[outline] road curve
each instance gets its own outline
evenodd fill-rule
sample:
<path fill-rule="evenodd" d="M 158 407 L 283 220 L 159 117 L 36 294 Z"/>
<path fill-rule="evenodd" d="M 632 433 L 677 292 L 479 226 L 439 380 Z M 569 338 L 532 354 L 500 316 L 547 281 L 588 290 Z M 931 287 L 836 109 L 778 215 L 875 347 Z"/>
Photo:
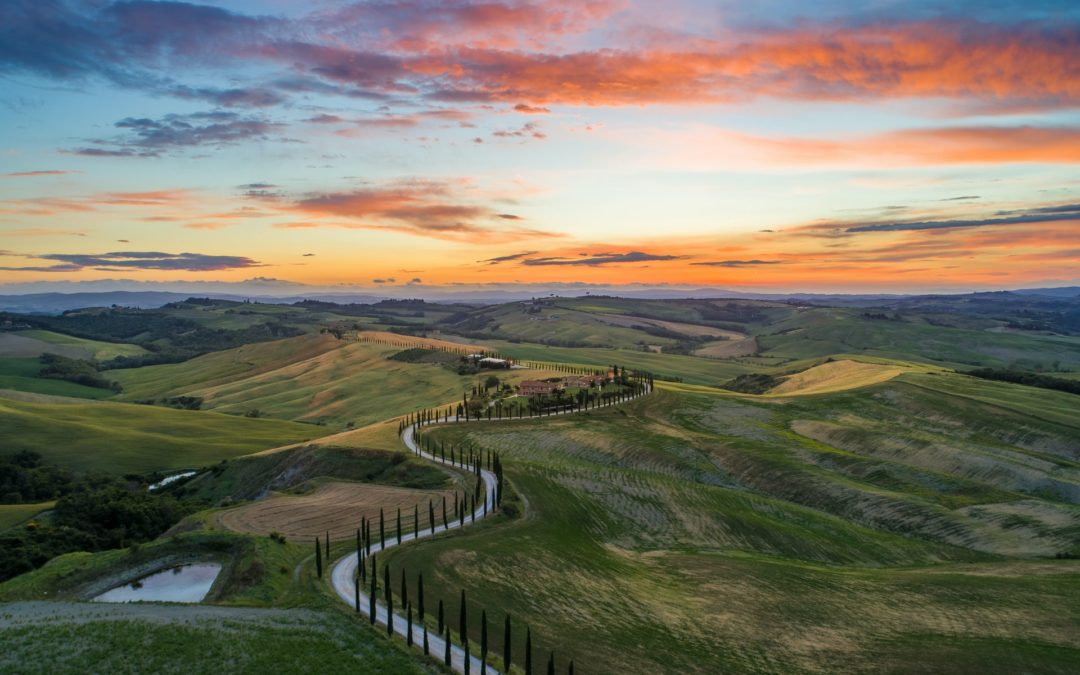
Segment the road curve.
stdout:
<path fill-rule="evenodd" d="M 338 561 L 332 568 L 331 581 L 335 592 L 348 604 L 355 607 L 356 578 L 358 554 L 353 552 Z M 485 507 L 484 500 L 478 500 L 476 509 L 465 517 L 464 524 L 468 525 L 494 512 L 490 505 L 495 504 L 496 478 L 492 472 L 482 468 L 481 475 L 489 506 Z M 423 644 L 422 632 L 424 628 L 420 622 L 411 622 L 399 612 L 394 612 L 392 620 L 394 633 L 404 637 L 412 630 L 414 646 L 421 649 Z M 450 466 L 450 462 L 445 461 L 422 450 L 417 443 L 416 434 L 419 424 L 414 424 L 405 428 L 402 434 L 402 442 L 415 454 L 435 463 Z M 415 540 L 427 538 L 439 533 L 463 527 L 460 517 L 446 526 L 436 525 L 434 532 L 429 528 L 402 535 L 402 545 Z M 429 632 L 428 637 L 431 657 L 441 660 L 446 651 L 445 637 Z M 453 670 L 464 673 L 465 663 L 465 650 L 452 642 L 451 647 L 451 663 Z M 491 675 L 499 675 L 500 671 L 491 665 L 484 666 L 475 654 L 470 654 L 470 672 Z M 471 422 L 510 421 L 495 419 L 460 419 L 455 415 L 447 421 L 431 422 L 423 426 Z M 372 542 L 372 553 L 376 554 L 397 546 L 396 536 L 380 543 Z M 387 611 L 385 605 L 377 600 L 376 605 L 376 623 L 387 626 Z M 359 613 L 369 615 L 369 596 L 365 589 L 361 589 Z M 627 401 L 618 401 L 586 410 L 573 410 L 557 412 L 551 415 L 562 415 L 589 411 L 602 407 L 611 407 Z M 647 383 L 644 391 L 629 401 L 647 395 L 653 390 Z M 465 468 L 458 464 L 456 468 Z"/>

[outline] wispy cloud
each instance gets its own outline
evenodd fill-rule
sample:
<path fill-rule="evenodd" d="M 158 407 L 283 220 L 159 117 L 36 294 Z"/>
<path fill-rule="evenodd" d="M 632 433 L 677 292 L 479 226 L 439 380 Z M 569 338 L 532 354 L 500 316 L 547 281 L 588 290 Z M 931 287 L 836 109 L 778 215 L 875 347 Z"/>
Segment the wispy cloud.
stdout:
<path fill-rule="evenodd" d="M 757 266 L 781 264 L 780 260 L 768 260 L 750 259 L 748 260 L 736 260 L 708 261 L 692 262 L 691 265 L 698 266 L 723 267 L 729 268 L 752 267 Z"/>
<path fill-rule="evenodd" d="M 521 264 L 528 266 L 582 266 L 591 267 L 615 264 L 640 263 L 679 260 L 684 256 L 652 254 L 640 251 L 632 251 L 625 253 L 584 254 L 577 258 L 560 258 L 556 257 L 528 258 L 521 260 Z"/>
<path fill-rule="evenodd" d="M 262 266 L 259 262 L 247 257 L 183 253 L 174 254 L 159 252 L 126 251 L 97 254 L 76 254 L 54 253 L 27 255 L 23 257 L 42 260 L 55 261 L 55 265 L 0 268 L 6 271 L 39 272 L 66 272 L 79 271 L 87 268 L 102 271 L 139 270 L 205 271 L 216 271 Z"/>

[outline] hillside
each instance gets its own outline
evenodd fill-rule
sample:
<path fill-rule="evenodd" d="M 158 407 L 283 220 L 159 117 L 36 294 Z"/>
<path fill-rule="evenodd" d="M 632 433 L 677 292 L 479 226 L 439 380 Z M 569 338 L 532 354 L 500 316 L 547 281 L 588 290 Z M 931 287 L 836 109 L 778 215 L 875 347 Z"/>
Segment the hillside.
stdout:
<path fill-rule="evenodd" d="M 266 448 L 307 440 L 323 435 L 318 427 L 275 420 L 249 419 L 209 412 L 187 411 L 152 406 L 105 402 L 87 402 L 71 399 L 66 402 L 38 402 L 0 398 L 0 426 L 4 427 L 7 448 L 11 450 L 30 450 L 40 453 L 48 461 L 75 471 L 99 471 L 118 475 L 130 472 L 143 472 L 204 466 Z"/>
<path fill-rule="evenodd" d="M 324 424 L 338 431 L 350 424 L 359 427 L 419 409 L 457 402 L 465 391 L 492 373 L 506 383 L 552 375 L 543 371 L 514 370 L 459 376 L 454 369 L 435 363 L 412 363 L 388 358 L 403 348 L 319 334 L 257 344 L 209 354 L 181 364 L 155 366 L 112 372 L 124 387 L 123 399 L 132 400 L 159 399 L 178 396 L 200 397 L 204 409 L 237 414 L 249 414 Z"/>
<path fill-rule="evenodd" d="M 535 640 L 571 654 L 589 672 L 622 672 L 643 667 L 690 672 L 830 672 L 856 670 L 869 661 L 886 670 L 903 669 L 915 650 L 944 672 L 1033 670 L 1062 673 L 1078 650 L 1070 618 L 1080 586 L 1080 564 L 1046 559 L 1080 553 L 1080 420 L 1030 418 L 1024 404 L 1002 405 L 1001 386 L 956 376 L 915 374 L 842 392 L 767 400 L 701 393 L 660 392 L 625 409 L 572 418 L 468 426 L 432 431 L 436 438 L 500 451 L 515 487 L 529 504 L 531 517 L 521 522 L 403 549 L 391 555 L 391 563 L 431 575 L 444 587 L 464 587 L 476 605 L 508 611 L 532 627 Z M 1037 405 L 1044 392 L 1027 388 L 1027 402 Z M 938 380 L 948 383 L 931 392 L 923 382 Z M 1061 404 L 1076 403 L 1073 395 L 1060 394 Z"/>

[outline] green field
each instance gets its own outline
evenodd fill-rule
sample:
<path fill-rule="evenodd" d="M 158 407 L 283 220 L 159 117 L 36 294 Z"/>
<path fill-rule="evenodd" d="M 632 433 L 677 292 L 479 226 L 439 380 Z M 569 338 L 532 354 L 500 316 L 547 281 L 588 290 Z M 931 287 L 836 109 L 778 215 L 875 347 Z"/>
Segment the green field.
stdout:
<path fill-rule="evenodd" d="M 0 399 L 0 424 L 12 450 L 30 450 L 40 453 L 47 461 L 75 471 L 100 471 L 116 474 L 205 466 L 222 460 L 276 446 L 315 438 L 324 435 L 319 427 L 275 420 L 252 419 L 199 411 L 185 411 L 150 406 L 104 402 L 43 403 Z"/>
<path fill-rule="evenodd" d="M 359 427 L 420 409 L 459 401 L 463 393 L 489 374 L 462 376 L 446 367 L 429 363 L 411 363 L 387 359 L 401 349 L 367 342 L 343 341 L 328 335 L 312 335 L 265 343 L 209 354 L 184 363 L 112 371 L 124 387 L 123 398 L 131 401 L 181 395 L 203 397 L 205 409 L 241 414 L 257 409 L 260 415 L 292 420 L 325 423 L 339 430 L 349 423 Z M 552 374 L 517 370 L 494 373 L 509 382 Z"/>
<path fill-rule="evenodd" d="M 415 673 L 434 672 L 397 640 L 391 641 L 326 592 L 312 569 L 309 546 L 274 543 L 267 538 L 225 534 L 188 533 L 165 537 L 137 549 L 63 555 L 41 568 L 0 585 L 0 611 L 0 672 L 38 673 L 135 672 L 198 673 L 242 672 Z M 139 572 L 196 560 L 216 560 L 226 563 L 211 592 L 215 606 L 144 604 L 113 605 L 69 602 L 81 600 L 137 577 Z"/>
<path fill-rule="evenodd" d="M 37 358 L 0 358 L 0 388 L 46 395 L 63 396 L 92 399 L 105 399 L 116 395 L 112 390 L 87 386 L 54 378 L 41 378 L 37 376 L 43 366 Z"/>
<path fill-rule="evenodd" d="M 12 527 L 30 519 L 42 512 L 50 509 L 55 505 L 55 501 L 48 502 L 24 504 L 0 504 L 0 531 Z"/>
<path fill-rule="evenodd" d="M 1068 672 L 1080 654 L 1074 618 L 1080 609 L 1080 562 L 1052 557 L 1080 553 L 1080 456 L 1080 418 L 1068 423 L 1028 418 L 1024 411 L 927 388 L 901 378 L 862 389 L 814 396 L 753 400 L 739 397 L 662 391 L 618 410 L 558 419 L 453 427 L 429 432 L 446 441 L 467 442 L 502 452 L 509 478 L 528 504 L 528 517 L 389 553 L 390 565 L 425 574 L 455 617 L 457 589 L 466 588 L 474 613 L 483 607 L 500 619 L 504 610 L 533 628 L 534 644 L 574 658 L 586 672 L 673 671 L 706 672 L 910 672 L 914 663 L 932 664 L 931 672 Z M 1029 389 L 1029 404 L 1043 399 L 1043 391 Z M 979 384 L 954 376 L 961 388 Z"/>
<path fill-rule="evenodd" d="M 762 355 L 791 359 L 817 358 L 839 353 L 885 357 L 965 369 L 977 366 L 1008 367 L 1030 370 L 1080 367 L 1080 338 L 1072 336 L 1053 336 L 980 330 L 933 325 L 918 317 L 899 321 L 866 318 L 861 310 L 833 308 L 817 308 L 799 312 L 769 326 L 757 336 Z"/>
<path fill-rule="evenodd" d="M 81 350 L 87 354 L 86 358 L 102 362 L 121 356 L 128 356 L 135 357 L 144 355 L 148 352 L 143 347 L 132 344 L 106 342 L 81 338 L 45 330 L 25 330 L 15 334 L 39 340 L 48 344 L 74 348 Z"/>

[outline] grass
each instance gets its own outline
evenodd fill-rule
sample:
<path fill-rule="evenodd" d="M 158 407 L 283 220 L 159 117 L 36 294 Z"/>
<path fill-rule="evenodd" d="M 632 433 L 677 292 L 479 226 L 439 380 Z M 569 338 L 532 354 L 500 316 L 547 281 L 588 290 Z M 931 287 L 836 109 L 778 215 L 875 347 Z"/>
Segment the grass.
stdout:
<path fill-rule="evenodd" d="M 793 359 L 820 358 L 840 353 L 886 357 L 956 368 L 968 368 L 974 366 L 1013 367 L 1025 370 L 1035 370 L 1080 367 L 1080 338 L 978 330 L 931 325 L 915 317 L 907 322 L 866 318 L 862 311 L 836 308 L 817 308 L 796 313 L 769 326 L 757 335 L 762 355 Z"/>
<path fill-rule="evenodd" d="M 514 649 L 520 657 L 524 625 L 529 624 L 541 664 L 550 648 L 588 672 L 909 672 L 915 663 L 928 663 L 941 672 L 1067 672 L 1080 654 L 1073 618 L 1080 609 L 1080 563 L 1072 560 L 1014 560 L 1003 555 L 1046 556 L 1075 547 L 1080 537 L 1080 511 L 1070 497 L 1031 482 L 1035 465 L 1042 480 L 1063 480 L 1077 465 L 1067 454 L 1080 435 L 1080 419 L 1068 425 L 1025 418 L 1023 412 L 918 387 L 903 377 L 866 388 L 790 399 L 748 399 L 730 395 L 663 391 L 617 410 L 558 419 L 457 426 L 427 433 L 500 451 L 509 479 L 529 505 L 526 519 L 486 524 L 459 534 L 388 553 L 392 569 L 424 574 L 427 586 L 455 617 L 460 588 L 468 593 L 471 617 L 485 607 L 500 627 L 503 612 L 510 612 L 518 626 Z M 797 421 L 835 424 L 844 433 L 821 442 L 791 429 Z M 501 631 L 495 630 L 492 650 L 501 654 Z"/>
<path fill-rule="evenodd" d="M 100 471 L 115 474 L 198 467 L 270 447 L 311 439 L 321 435 L 318 427 L 274 420 L 249 419 L 208 412 L 184 411 L 150 406 L 107 402 L 67 403 L 42 403 L 0 399 L 0 423 L 12 449 L 26 449 L 40 453 L 46 461 L 76 471 Z"/>
<path fill-rule="evenodd" d="M 30 519 L 42 512 L 52 509 L 55 504 L 55 500 L 38 503 L 14 504 L 0 504 L 0 531 L 4 530 L 17 525 Z"/>
<path fill-rule="evenodd" d="M 328 534 L 333 542 L 353 538 L 362 516 L 373 521 L 382 511 L 386 517 L 387 537 L 394 537 L 398 509 L 402 513 L 403 532 L 413 532 L 414 507 L 420 504 L 420 523 L 427 524 L 429 499 L 439 505 L 444 498 L 451 503 L 455 492 L 423 490 L 337 481 L 322 481 L 305 494 L 279 493 L 252 503 L 228 509 L 217 514 L 217 524 L 231 531 L 266 536 L 275 531 L 281 533 L 290 541 L 309 543 Z"/>
<path fill-rule="evenodd" d="M 0 584 L 0 600 L 15 604 L 0 604 L 0 639 L 6 647 L 0 658 L 1 671 L 79 673 L 93 671 L 139 672 L 218 673 L 224 667 L 236 672 L 307 672 L 412 673 L 433 672 L 397 641 L 390 641 L 324 592 L 324 585 L 309 568 L 310 547 L 277 543 L 263 537 L 194 532 L 164 538 L 136 549 L 63 555 L 40 569 Z M 228 561 L 211 593 L 218 607 L 150 604 L 122 605 L 63 604 L 54 601 L 80 599 L 133 577 L 138 571 L 178 560 L 224 558 Z M 47 599 L 49 603 L 24 602 Z"/>
<path fill-rule="evenodd" d="M 738 375 L 763 369 L 738 362 L 689 356 L 662 354 L 634 350 L 597 348 L 566 348 L 520 343 L 513 343 L 495 340 L 484 343 L 519 360 L 587 365 L 600 367 L 615 364 L 631 369 L 652 372 L 658 377 L 677 378 L 692 384 L 719 385 Z"/>
<path fill-rule="evenodd" d="M 57 345 L 79 349 L 86 353 L 90 359 L 102 362 L 123 356 L 128 357 L 137 357 L 149 353 L 143 347 L 133 344 L 107 342 L 81 338 L 45 330 L 25 330 L 15 334 L 42 341 L 51 345 Z"/>
<path fill-rule="evenodd" d="M 134 400 L 180 395 L 201 396 L 207 409 L 241 414 L 256 410 L 263 416 L 325 424 L 337 430 L 346 429 L 350 423 L 358 428 L 409 412 L 459 401 L 463 393 L 490 373 L 464 376 L 437 364 L 401 362 L 387 358 L 403 348 L 371 343 L 339 340 L 329 335 L 311 335 L 214 353 L 180 364 L 147 367 L 117 372 L 117 379 L 125 386 L 124 398 Z M 547 372 L 515 370 L 495 372 L 500 379 L 511 382 L 551 375 Z"/>
<path fill-rule="evenodd" d="M 112 397 L 116 393 L 111 390 L 87 386 L 58 379 L 36 377 L 43 366 L 37 358 L 0 358 L 0 389 L 7 389 L 25 392 L 55 396 L 64 396 L 98 400 Z"/>
<path fill-rule="evenodd" d="M 786 378 L 784 382 L 769 390 L 768 394 L 781 395 L 803 395 L 827 393 L 863 387 L 883 382 L 899 375 L 904 371 L 901 367 L 867 363 L 843 359 L 822 364 L 797 373 Z"/>

